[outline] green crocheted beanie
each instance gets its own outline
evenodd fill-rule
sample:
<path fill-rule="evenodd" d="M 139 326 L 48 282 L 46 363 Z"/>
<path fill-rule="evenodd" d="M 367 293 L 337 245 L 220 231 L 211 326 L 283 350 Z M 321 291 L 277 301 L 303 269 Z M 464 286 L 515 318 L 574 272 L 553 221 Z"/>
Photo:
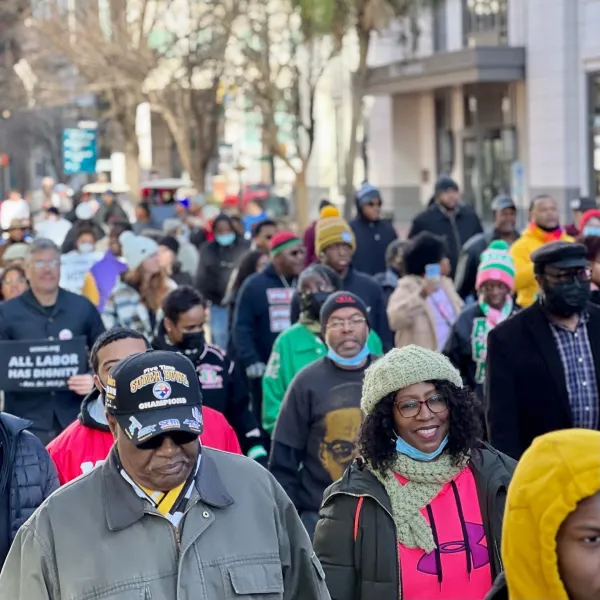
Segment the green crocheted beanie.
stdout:
<path fill-rule="evenodd" d="M 366 416 L 370 414 L 381 399 L 390 394 L 413 384 L 434 380 L 448 381 L 458 387 L 464 387 L 460 373 L 443 354 L 415 345 L 409 345 L 402 348 L 395 348 L 373 363 L 366 371 L 362 390 L 361 407 Z"/>

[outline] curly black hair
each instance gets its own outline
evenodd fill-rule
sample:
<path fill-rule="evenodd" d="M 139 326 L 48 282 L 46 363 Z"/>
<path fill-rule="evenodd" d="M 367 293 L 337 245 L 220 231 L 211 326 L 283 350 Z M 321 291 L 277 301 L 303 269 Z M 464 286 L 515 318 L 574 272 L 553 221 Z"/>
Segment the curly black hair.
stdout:
<path fill-rule="evenodd" d="M 449 409 L 449 429 L 447 451 L 458 462 L 461 456 L 475 449 L 483 435 L 481 420 L 480 403 L 472 392 L 467 388 L 459 388 L 447 381 L 433 380 L 428 382 L 434 385 L 438 394 L 446 399 Z M 394 461 L 396 451 L 395 446 L 396 435 L 394 427 L 393 410 L 397 395 L 393 393 L 381 399 L 374 409 L 365 419 L 359 432 L 358 449 L 360 456 L 379 471 L 385 471 L 390 469 Z"/>

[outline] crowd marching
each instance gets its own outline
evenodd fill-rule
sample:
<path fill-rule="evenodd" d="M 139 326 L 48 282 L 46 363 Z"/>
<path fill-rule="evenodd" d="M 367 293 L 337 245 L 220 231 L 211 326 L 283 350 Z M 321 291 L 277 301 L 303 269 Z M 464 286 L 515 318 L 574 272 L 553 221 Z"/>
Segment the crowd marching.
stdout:
<path fill-rule="evenodd" d="M 247 218 L 233 212 L 207 218 L 202 195 L 176 202 L 173 218 L 160 221 L 144 201 L 130 214 L 109 189 L 100 200 L 50 190 L 37 208 L 14 191 L 1 205 L 0 389 L 3 397 L 0 431 L 0 600 L 278 600 L 591 600 L 600 598 L 600 215 L 593 199 L 573 200 L 573 224 L 562 226 L 556 201 L 547 195 L 532 198 L 526 229 L 517 230 L 517 208 L 509 196 L 494 199 L 494 227 L 487 232 L 451 178 L 440 177 L 429 205 L 413 221 L 405 241 L 383 216 L 380 190 L 366 182 L 356 194 L 356 217 L 348 223 L 333 204 L 323 200 L 318 218 L 301 236 L 268 217 L 256 202 Z"/>

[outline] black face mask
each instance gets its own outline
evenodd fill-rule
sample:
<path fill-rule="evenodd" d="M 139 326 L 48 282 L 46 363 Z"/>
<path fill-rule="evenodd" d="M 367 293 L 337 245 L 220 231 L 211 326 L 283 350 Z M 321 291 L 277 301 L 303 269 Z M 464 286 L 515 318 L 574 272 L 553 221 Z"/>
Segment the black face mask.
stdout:
<path fill-rule="evenodd" d="M 547 309 L 550 313 L 559 317 L 570 317 L 583 311 L 588 303 L 591 294 L 589 281 L 581 281 L 575 278 L 574 281 L 557 284 L 551 287 L 547 286 L 543 286 L 544 295 L 543 302 Z"/>
<path fill-rule="evenodd" d="M 182 341 L 179 345 L 183 350 L 188 350 L 201 352 L 205 346 L 205 337 L 204 332 L 200 331 L 201 332 L 194 332 L 184 333 Z"/>
<path fill-rule="evenodd" d="M 318 321 L 320 317 L 320 310 L 325 302 L 331 294 L 331 292 L 320 291 L 313 294 L 306 294 L 301 296 L 300 305 L 301 312 L 306 314 L 311 320 Z"/>

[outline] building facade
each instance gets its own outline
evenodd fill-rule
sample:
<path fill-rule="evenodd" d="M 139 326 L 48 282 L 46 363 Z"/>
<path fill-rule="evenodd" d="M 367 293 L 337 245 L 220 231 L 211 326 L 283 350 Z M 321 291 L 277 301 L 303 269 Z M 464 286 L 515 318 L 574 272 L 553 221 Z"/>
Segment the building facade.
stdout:
<path fill-rule="evenodd" d="M 462 187 L 465 201 L 474 205 L 484 218 L 491 219 L 490 203 L 496 194 L 513 191 L 524 215 L 533 195 L 549 192 L 559 201 L 566 218 L 569 200 L 579 195 L 600 196 L 600 37 L 600 0 L 445 0 L 422 17 L 417 52 L 409 59 L 389 32 L 373 44 L 368 94 L 375 96 L 369 120 L 369 179 L 382 187 L 398 219 L 408 219 L 429 200 L 438 174 L 451 174 Z"/>

